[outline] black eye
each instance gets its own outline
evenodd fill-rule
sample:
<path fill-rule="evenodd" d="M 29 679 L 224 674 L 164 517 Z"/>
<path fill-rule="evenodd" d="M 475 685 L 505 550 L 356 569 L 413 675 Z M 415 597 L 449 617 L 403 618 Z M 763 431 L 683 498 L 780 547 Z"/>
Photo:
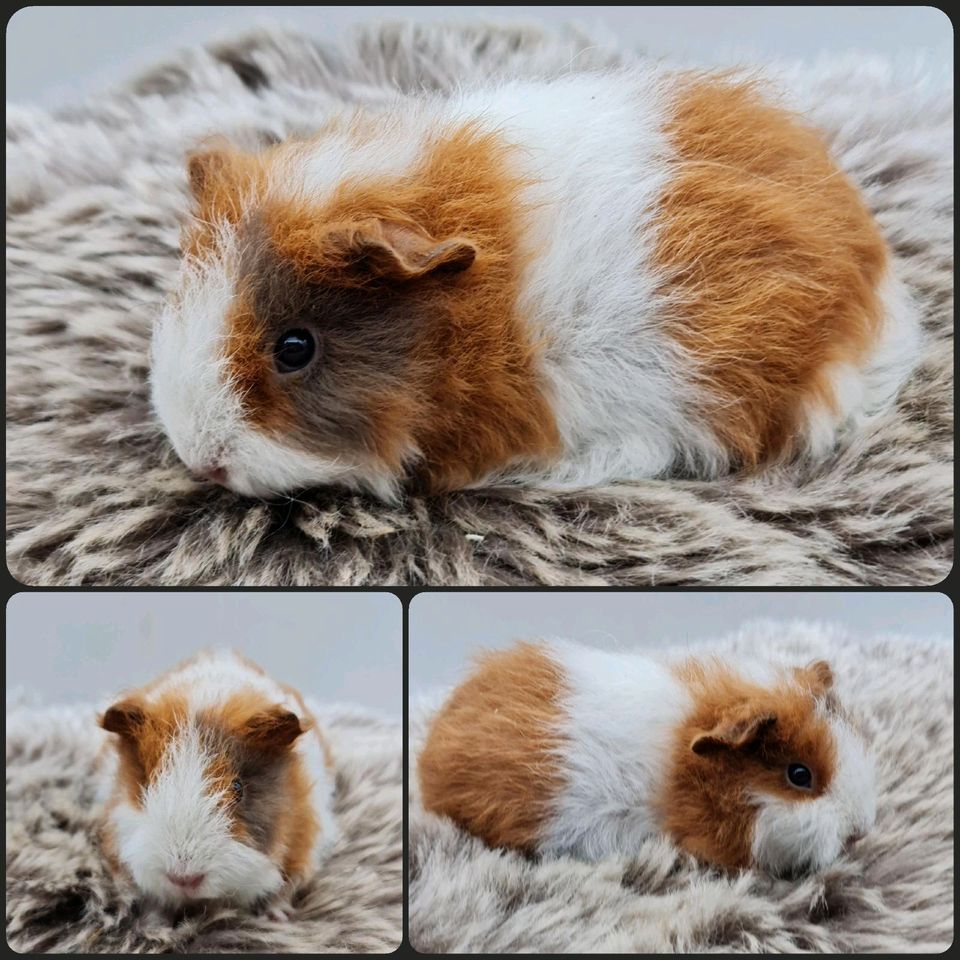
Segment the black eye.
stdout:
<path fill-rule="evenodd" d="M 787 768 L 787 777 L 790 784 L 798 788 L 807 790 L 812 787 L 812 773 L 809 768 L 802 764 L 796 763 L 790 763 Z"/>
<path fill-rule="evenodd" d="M 236 799 L 240 799 L 243 795 L 244 787 L 242 780 L 238 778 L 232 781 L 231 786 L 232 793 Z"/>
<path fill-rule="evenodd" d="M 316 345 L 313 335 L 307 329 L 293 329 L 283 333 L 278 339 L 274 349 L 274 358 L 277 369 L 280 373 L 289 373 L 304 368 L 314 357 L 316 350 Z"/>

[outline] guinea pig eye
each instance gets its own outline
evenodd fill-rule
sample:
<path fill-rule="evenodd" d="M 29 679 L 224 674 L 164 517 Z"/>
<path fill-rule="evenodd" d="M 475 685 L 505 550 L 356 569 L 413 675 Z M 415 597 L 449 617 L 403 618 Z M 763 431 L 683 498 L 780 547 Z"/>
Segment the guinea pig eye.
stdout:
<path fill-rule="evenodd" d="M 242 780 L 236 777 L 231 784 L 231 790 L 234 798 L 239 800 L 243 796 L 244 790 L 244 786 Z"/>
<path fill-rule="evenodd" d="M 316 352 L 316 344 L 313 334 L 308 330 L 300 328 L 286 331 L 277 340 L 273 354 L 276 367 L 279 373 L 291 373 L 306 367 L 313 358 Z"/>
<path fill-rule="evenodd" d="M 811 789 L 813 778 L 812 773 L 809 768 L 802 764 L 796 763 L 792 763 L 787 766 L 787 779 L 791 785 L 800 789 L 807 790 Z"/>

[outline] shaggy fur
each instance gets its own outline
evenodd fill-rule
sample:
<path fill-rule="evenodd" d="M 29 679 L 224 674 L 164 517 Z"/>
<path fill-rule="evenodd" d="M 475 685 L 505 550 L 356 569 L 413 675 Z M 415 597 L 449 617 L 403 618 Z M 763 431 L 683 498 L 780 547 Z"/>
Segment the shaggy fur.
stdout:
<path fill-rule="evenodd" d="M 755 476 L 706 482 L 654 481 L 562 494 L 504 489 L 407 499 L 395 507 L 342 491 L 320 490 L 275 505 L 247 499 L 191 481 L 151 413 L 146 382 L 150 329 L 175 278 L 179 225 L 189 205 L 185 154 L 207 136 L 221 132 L 248 149 L 318 128 L 339 104 L 380 102 L 389 90 L 451 89 L 468 77 L 557 73 L 621 62 L 629 58 L 574 37 L 490 28 L 383 27 L 367 30 L 340 48 L 292 35 L 267 32 L 185 53 L 119 90 L 57 112 L 15 107 L 8 112 L 8 559 L 13 575 L 36 584 L 353 584 L 370 583 L 553 584 L 927 584 L 946 576 L 952 555 L 952 111 L 950 78 L 860 57 L 781 68 L 785 85 L 818 104 L 812 113 L 845 170 L 860 184 L 899 262 L 897 270 L 920 300 L 927 340 L 924 356 L 896 407 L 820 467 L 789 467 Z"/>
<path fill-rule="evenodd" d="M 412 947 L 423 953 L 752 952 L 940 952 L 953 939 L 953 652 L 948 644 L 892 638 L 862 643 L 836 629 L 816 625 L 759 622 L 708 648 L 784 659 L 788 664 L 824 656 L 834 665 L 840 699 L 862 717 L 877 754 L 877 823 L 870 833 L 831 867 L 798 881 L 778 880 L 753 870 L 727 875 L 702 867 L 663 838 L 650 838 L 637 854 L 590 864 L 570 859 L 536 861 L 515 852 L 493 851 L 446 819 L 422 811 L 411 775 L 409 933 Z M 437 698 L 411 711 L 411 765 Z"/>
<path fill-rule="evenodd" d="M 399 727 L 350 708 L 311 708 L 330 736 L 336 775 L 335 811 L 342 834 L 320 872 L 300 889 L 290 922 L 275 922 L 226 905 L 172 924 L 160 917 L 141 911 L 128 887 L 118 888 L 99 851 L 96 838 L 99 811 L 92 765 L 100 741 L 96 735 L 96 711 L 91 707 L 34 707 L 22 700 L 7 708 L 7 942 L 19 952 L 191 953 L 390 952 L 400 944 L 402 907 L 402 769 Z"/>

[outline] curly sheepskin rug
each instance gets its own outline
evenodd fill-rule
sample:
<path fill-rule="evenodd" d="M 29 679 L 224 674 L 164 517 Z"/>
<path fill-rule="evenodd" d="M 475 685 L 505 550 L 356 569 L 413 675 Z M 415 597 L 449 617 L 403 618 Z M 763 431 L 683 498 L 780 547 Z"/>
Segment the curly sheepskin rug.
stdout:
<path fill-rule="evenodd" d="M 511 851 L 493 851 L 446 819 L 425 813 L 417 802 L 415 776 L 411 775 L 409 935 L 412 947 L 423 953 L 524 953 L 784 952 L 865 953 L 943 952 L 953 940 L 953 655 L 949 643 L 888 637 L 867 644 L 826 625 L 756 622 L 709 648 L 800 661 L 825 656 L 834 666 L 842 701 L 863 716 L 877 756 L 878 817 L 874 830 L 832 867 L 799 881 L 777 880 L 752 870 L 728 876 L 703 867 L 663 838 L 652 838 L 631 855 L 593 865 L 566 859 L 538 862 Z M 415 758 L 432 708 L 424 703 L 411 717 L 411 756 Z"/>
<path fill-rule="evenodd" d="M 329 734 L 336 765 L 336 814 L 343 833 L 324 870 L 297 892 L 292 919 L 284 923 L 256 917 L 226 906 L 172 923 L 140 909 L 130 890 L 118 888 L 100 857 L 96 837 L 98 811 L 92 765 L 101 740 L 93 706 L 31 706 L 23 699 L 8 706 L 6 759 L 7 943 L 21 953 L 246 953 L 264 955 L 283 952 L 337 953 L 341 952 L 384 953 L 394 951 L 401 942 L 403 889 L 401 732 L 399 726 L 350 708 L 312 706 Z"/>
<path fill-rule="evenodd" d="M 364 29 L 338 46 L 289 33 L 267 31 L 185 52 L 126 85 L 74 107 L 51 111 L 10 105 L 7 116 L 7 277 L 8 557 L 12 574 L 30 584 L 727 584 L 932 584 L 946 576 L 952 556 L 952 81 L 949 74 L 860 56 L 771 67 L 806 102 L 842 164 L 862 186 L 896 254 L 899 272 L 921 302 L 927 339 L 922 361 L 896 407 L 827 463 L 714 482 L 652 481 L 561 494 L 500 489 L 428 498 L 410 497 L 397 507 L 339 491 L 317 490 L 280 504 L 249 500 L 193 482 L 162 434 L 148 402 L 148 345 L 152 324 L 175 276 L 179 225 L 188 209 L 184 155 L 204 137 L 221 132 L 249 149 L 313 129 L 342 104 L 381 102 L 395 92 L 448 91 L 475 79 L 603 68 L 638 55 L 591 43 L 580 35 L 498 27 L 385 26 Z"/>

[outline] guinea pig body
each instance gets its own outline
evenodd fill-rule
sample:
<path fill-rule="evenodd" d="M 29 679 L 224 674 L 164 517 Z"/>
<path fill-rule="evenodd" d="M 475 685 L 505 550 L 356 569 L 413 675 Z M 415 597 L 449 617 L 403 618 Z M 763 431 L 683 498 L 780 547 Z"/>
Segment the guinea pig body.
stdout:
<path fill-rule="evenodd" d="M 226 147 L 192 156 L 189 169 L 198 218 L 186 233 L 180 284 L 154 334 L 152 383 L 155 408 L 186 466 L 244 494 L 265 496 L 315 484 L 340 483 L 392 498 L 406 481 L 433 492 L 504 481 L 562 487 L 677 474 L 708 477 L 794 457 L 822 458 L 844 432 L 889 403 L 915 360 L 918 330 L 914 307 L 892 272 L 888 248 L 856 188 L 832 160 L 820 138 L 758 82 L 727 75 L 676 74 L 652 67 L 544 81 L 518 81 L 441 98 L 402 99 L 390 110 L 337 116 L 307 141 L 286 141 L 254 156 Z"/>
<path fill-rule="evenodd" d="M 283 897 L 318 868 L 337 831 L 332 812 L 333 764 L 327 743 L 299 693 L 270 679 L 258 666 L 232 652 L 206 652 L 111 705 L 99 720 L 111 736 L 104 749 L 105 775 L 111 785 L 103 822 L 102 839 L 107 861 L 116 874 L 130 878 L 149 901 L 171 909 L 212 900 L 259 907 L 283 915 Z"/>
<path fill-rule="evenodd" d="M 417 764 L 424 809 L 450 817 L 493 846 L 507 846 L 542 855 L 570 855 L 591 861 L 634 852 L 643 838 L 662 832 L 703 861 L 731 869 L 755 865 L 781 875 L 819 869 L 834 861 L 848 841 L 865 833 L 875 820 L 873 763 L 863 742 L 837 702 L 828 665 L 821 660 L 797 669 L 692 658 L 666 663 L 635 654 L 609 653 L 563 642 L 520 644 L 512 649 L 483 655 L 473 673 L 454 691 L 432 721 Z"/>

